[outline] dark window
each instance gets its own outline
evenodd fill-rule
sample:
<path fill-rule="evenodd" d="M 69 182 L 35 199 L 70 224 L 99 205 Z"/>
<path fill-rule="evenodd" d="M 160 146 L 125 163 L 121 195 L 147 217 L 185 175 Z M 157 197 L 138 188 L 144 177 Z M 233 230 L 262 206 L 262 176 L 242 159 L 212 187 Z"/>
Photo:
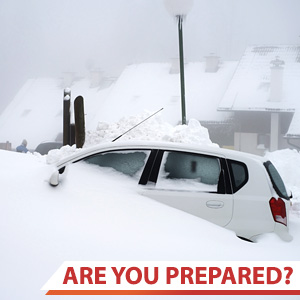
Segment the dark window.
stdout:
<path fill-rule="evenodd" d="M 285 199 L 289 199 L 284 183 L 280 175 L 274 165 L 269 161 L 263 164 L 265 165 L 265 166 L 269 175 L 273 186 L 277 194 L 281 197 Z"/>
<path fill-rule="evenodd" d="M 234 193 L 241 189 L 247 182 L 248 180 L 248 172 L 247 168 L 245 164 L 237 161 L 229 160 L 230 171 L 232 180 L 233 191 Z"/>
<path fill-rule="evenodd" d="M 145 164 L 146 160 L 149 155 L 150 151 L 142 151 L 138 150 L 134 151 L 128 150 L 122 151 L 115 151 L 97 154 L 84 159 L 82 160 L 88 163 L 97 165 L 101 167 L 107 167 L 112 168 L 117 171 L 130 176 L 140 175 Z"/>
<path fill-rule="evenodd" d="M 218 192 L 218 185 L 221 172 L 220 162 L 218 158 L 214 157 L 182 152 L 173 152 L 165 151 L 163 157 L 162 162 L 158 177 L 156 186 L 163 189 L 190 190 L 213 192 Z"/>

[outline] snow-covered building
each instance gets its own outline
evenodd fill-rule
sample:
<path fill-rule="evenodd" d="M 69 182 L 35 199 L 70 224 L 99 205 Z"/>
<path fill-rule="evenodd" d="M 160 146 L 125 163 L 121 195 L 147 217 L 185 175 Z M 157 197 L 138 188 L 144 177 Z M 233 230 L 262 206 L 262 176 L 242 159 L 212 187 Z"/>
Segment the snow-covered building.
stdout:
<path fill-rule="evenodd" d="M 300 46 L 252 46 L 247 48 L 239 62 L 221 62 L 219 57 L 212 55 L 207 56 L 203 62 L 185 63 L 186 119 L 197 119 L 208 129 L 212 141 L 220 145 L 251 153 L 263 154 L 267 148 L 271 151 L 288 147 L 295 144 L 300 146 Z M 146 63 L 130 65 L 126 67 L 118 79 L 105 78 L 99 70 L 95 70 L 84 78 L 77 78 L 73 72 L 64 73 L 60 79 L 29 79 L 0 117 L 0 143 L 11 142 L 13 149 L 26 137 L 29 148 L 33 149 L 42 141 L 55 139 L 62 130 L 63 116 L 63 89 L 70 86 L 73 101 L 78 94 L 85 98 L 86 130 L 95 130 L 99 122 L 116 122 L 124 117 L 140 115 L 146 111 L 154 112 L 162 108 L 161 117 L 173 125 L 181 123 L 181 105 L 179 67 L 178 59 L 174 59 L 171 63 Z"/>
<path fill-rule="evenodd" d="M 74 101 L 75 96 L 82 95 L 85 97 L 86 101 L 87 126 L 96 126 L 97 122 L 97 113 L 101 108 L 101 104 L 112 88 L 113 79 L 108 78 L 104 78 L 95 85 L 95 79 L 87 79 L 77 78 L 69 73 L 65 73 L 62 77 L 57 79 L 51 78 L 43 78 L 29 79 L 23 86 L 12 101 L 6 108 L 0 116 L 0 142 L 4 142 L 8 141 L 12 144 L 12 148 L 16 148 L 21 143 L 24 138 L 28 141 L 28 149 L 35 149 L 38 144 L 45 141 L 54 141 L 58 138 L 62 139 L 63 117 L 63 92 L 66 87 L 71 87 L 71 96 Z"/>
<path fill-rule="evenodd" d="M 263 154 L 265 149 L 274 150 L 290 147 L 289 143 L 297 143 L 295 139 L 291 142 L 291 138 L 300 138 L 300 46 L 252 46 L 247 48 L 239 63 L 232 79 L 218 107 L 219 111 L 224 111 L 234 113 L 235 126 L 234 147 L 238 150 L 259 154 Z"/>
<path fill-rule="evenodd" d="M 72 99 L 79 95 L 83 96 L 85 100 L 86 130 L 91 130 L 95 129 L 99 121 L 115 122 L 124 117 L 141 114 L 146 110 L 154 112 L 163 107 L 162 118 L 173 125 L 180 123 L 181 119 L 180 82 L 176 59 L 171 63 L 146 63 L 127 66 L 116 81 L 105 78 L 99 73 L 92 74 L 89 78 L 82 79 L 78 78 L 72 72 L 64 73 L 61 79 L 29 79 L 0 117 L 0 141 L 10 141 L 14 149 L 25 137 L 28 141 L 28 146 L 33 149 L 42 141 L 55 139 L 58 133 L 62 132 L 63 104 L 63 90 L 67 87 L 71 88 Z M 210 55 L 206 62 L 187 63 L 185 67 L 186 87 L 186 101 L 187 119 L 195 118 L 208 124 L 224 123 L 231 117 L 231 113 L 217 111 L 217 107 L 228 85 L 237 66 L 237 62 L 219 62 L 219 58 Z"/>

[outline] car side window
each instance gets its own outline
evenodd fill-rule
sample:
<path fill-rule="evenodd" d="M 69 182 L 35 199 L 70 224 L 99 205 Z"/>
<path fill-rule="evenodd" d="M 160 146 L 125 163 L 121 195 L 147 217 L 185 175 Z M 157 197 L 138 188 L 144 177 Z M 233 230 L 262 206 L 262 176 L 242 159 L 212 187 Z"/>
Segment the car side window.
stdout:
<path fill-rule="evenodd" d="M 221 168 L 219 159 L 215 157 L 184 152 L 170 151 L 165 151 L 163 157 L 156 185 L 157 188 L 166 189 L 187 190 L 211 192 L 217 192 L 221 172 Z"/>
<path fill-rule="evenodd" d="M 232 179 L 233 191 L 234 193 L 241 189 L 247 182 L 248 180 L 248 172 L 247 167 L 244 163 L 232 160 L 228 160 L 230 168 L 230 171 Z"/>
<path fill-rule="evenodd" d="M 109 152 L 101 153 L 88 157 L 83 160 L 88 163 L 97 165 L 101 167 L 111 168 L 119 172 L 132 177 L 140 175 L 142 171 L 148 157 L 150 153 L 150 150 L 123 150 L 121 151 L 113 151 Z"/>

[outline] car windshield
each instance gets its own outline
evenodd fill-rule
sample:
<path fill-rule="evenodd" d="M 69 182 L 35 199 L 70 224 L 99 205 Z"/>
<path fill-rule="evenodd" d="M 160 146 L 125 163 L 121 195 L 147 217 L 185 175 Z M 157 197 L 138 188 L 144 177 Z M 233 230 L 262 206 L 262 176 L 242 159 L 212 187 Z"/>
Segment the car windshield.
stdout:
<path fill-rule="evenodd" d="M 111 168 L 130 177 L 139 176 L 143 168 L 150 153 L 150 150 L 133 150 L 135 151 L 127 150 L 121 151 L 114 151 L 102 153 L 97 154 L 83 159 L 85 162 L 103 167 Z"/>
<path fill-rule="evenodd" d="M 280 175 L 274 165 L 269 161 L 263 164 L 265 165 L 265 166 L 269 175 L 274 188 L 278 195 L 283 198 L 288 199 L 289 199 L 284 183 Z"/>

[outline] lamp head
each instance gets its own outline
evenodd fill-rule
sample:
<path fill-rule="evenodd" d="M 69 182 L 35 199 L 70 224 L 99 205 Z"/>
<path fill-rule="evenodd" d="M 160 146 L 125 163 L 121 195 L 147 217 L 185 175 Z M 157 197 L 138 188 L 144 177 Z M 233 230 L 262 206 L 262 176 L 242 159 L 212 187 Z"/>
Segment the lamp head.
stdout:
<path fill-rule="evenodd" d="M 165 7 L 172 16 L 186 16 L 191 9 L 193 5 L 193 0 L 164 0 Z"/>

